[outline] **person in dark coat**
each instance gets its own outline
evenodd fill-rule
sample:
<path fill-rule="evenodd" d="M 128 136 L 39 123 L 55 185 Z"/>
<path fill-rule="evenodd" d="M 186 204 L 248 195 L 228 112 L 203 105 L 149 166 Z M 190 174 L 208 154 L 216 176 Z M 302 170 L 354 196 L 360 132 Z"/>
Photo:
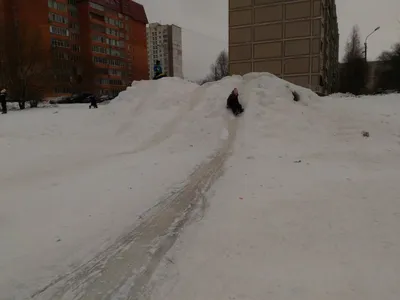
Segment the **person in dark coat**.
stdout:
<path fill-rule="evenodd" d="M 239 96 L 237 88 L 234 88 L 234 89 L 227 99 L 227 108 L 232 110 L 233 114 L 237 116 L 238 115 L 244 112 L 244 110 L 238 99 L 238 95 Z"/>
<path fill-rule="evenodd" d="M 2 114 L 7 114 L 7 93 L 6 89 L 3 89 L 0 93 L 0 101 L 2 110 Z"/>
<path fill-rule="evenodd" d="M 92 96 L 89 96 L 90 104 L 89 109 L 93 108 L 91 107 L 95 108 L 98 108 L 97 104 L 97 100 L 95 96 L 94 95 L 90 95 Z"/>

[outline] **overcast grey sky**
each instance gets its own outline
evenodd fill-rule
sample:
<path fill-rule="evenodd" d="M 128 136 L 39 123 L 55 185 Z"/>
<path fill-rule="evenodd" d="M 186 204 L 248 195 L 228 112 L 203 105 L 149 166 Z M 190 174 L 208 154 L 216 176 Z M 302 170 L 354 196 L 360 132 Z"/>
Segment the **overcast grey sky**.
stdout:
<path fill-rule="evenodd" d="M 227 49 L 228 31 L 228 0 L 135 0 L 143 4 L 146 10 L 149 22 L 173 23 L 183 27 L 183 69 L 185 77 L 192 79 L 198 79 L 204 77 L 219 51 Z M 337 5 L 340 37 L 340 58 L 342 57 L 344 45 L 353 25 L 358 24 L 360 28 L 362 39 L 375 28 L 381 26 L 380 30 L 368 39 L 368 59 L 373 60 L 384 50 L 389 49 L 393 43 L 400 41 L 400 0 L 336 0 Z"/>

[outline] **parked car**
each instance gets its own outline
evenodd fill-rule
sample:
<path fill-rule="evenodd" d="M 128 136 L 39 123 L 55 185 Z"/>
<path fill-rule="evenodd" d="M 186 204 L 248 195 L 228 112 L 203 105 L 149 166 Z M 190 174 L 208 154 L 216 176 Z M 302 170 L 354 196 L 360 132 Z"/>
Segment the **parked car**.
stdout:
<path fill-rule="evenodd" d="M 71 96 L 71 99 L 72 103 L 90 103 L 90 99 L 88 99 L 89 97 L 94 96 L 92 93 L 81 93 L 79 94 L 75 94 Z"/>
<path fill-rule="evenodd" d="M 52 104 L 63 104 L 70 103 L 70 98 L 72 97 L 68 96 L 62 96 L 58 97 L 54 97 L 49 100 L 49 103 Z"/>
<path fill-rule="evenodd" d="M 103 95 L 99 97 L 98 100 L 99 103 L 112 100 L 114 98 L 108 95 Z"/>

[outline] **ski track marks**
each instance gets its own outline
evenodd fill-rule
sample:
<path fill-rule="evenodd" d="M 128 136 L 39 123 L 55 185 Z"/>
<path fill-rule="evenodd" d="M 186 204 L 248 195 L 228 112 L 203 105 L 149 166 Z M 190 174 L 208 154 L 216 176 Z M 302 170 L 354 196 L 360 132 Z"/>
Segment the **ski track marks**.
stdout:
<path fill-rule="evenodd" d="M 216 180 L 222 175 L 224 163 L 231 153 L 232 147 L 236 137 L 238 119 L 225 114 L 225 118 L 229 134 L 217 151 L 206 161 L 199 165 L 188 178 L 184 186 L 163 199 L 156 205 L 141 216 L 131 231 L 121 236 L 114 244 L 91 260 L 77 268 L 70 273 L 59 277 L 43 288 L 32 295 L 32 299 L 66 299 L 82 300 L 101 299 L 105 300 L 118 299 L 143 299 L 148 292 L 146 286 L 163 257 L 175 242 L 181 230 L 190 218 L 192 213 L 197 206 L 204 207 L 205 194 Z M 167 132 L 172 129 L 167 128 Z"/>

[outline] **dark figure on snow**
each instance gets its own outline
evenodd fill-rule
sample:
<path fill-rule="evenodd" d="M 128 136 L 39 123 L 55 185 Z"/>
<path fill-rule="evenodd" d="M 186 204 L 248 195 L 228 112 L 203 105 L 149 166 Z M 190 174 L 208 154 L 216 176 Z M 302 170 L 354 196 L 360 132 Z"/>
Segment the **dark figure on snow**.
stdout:
<path fill-rule="evenodd" d="M 165 75 L 164 73 L 163 75 L 162 65 L 161 67 L 161 63 L 158 59 L 155 64 L 153 69 L 154 71 L 154 76 L 153 78 L 154 80 L 159 79 L 166 76 Z"/>
<path fill-rule="evenodd" d="M 0 93 L 0 102 L 1 104 L 2 114 L 7 114 L 7 93 L 6 89 L 3 89 Z"/>
<path fill-rule="evenodd" d="M 95 96 L 94 95 L 90 95 L 92 96 L 89 96 L 90 104 L 89 109 L 93 108 L 91 107 L 95 108 L 98 108 L 97 104 L 97 100 Z"/>
<path fill-rule="evenodd" d="M 237 116 L 238 115 L 244 112 L 244 110 L 238 99 L 239 94 L 237 88 L 234 88 L 234 89 L 227 99 L 227 108 L 232 110 L 233 114 Z"/>

